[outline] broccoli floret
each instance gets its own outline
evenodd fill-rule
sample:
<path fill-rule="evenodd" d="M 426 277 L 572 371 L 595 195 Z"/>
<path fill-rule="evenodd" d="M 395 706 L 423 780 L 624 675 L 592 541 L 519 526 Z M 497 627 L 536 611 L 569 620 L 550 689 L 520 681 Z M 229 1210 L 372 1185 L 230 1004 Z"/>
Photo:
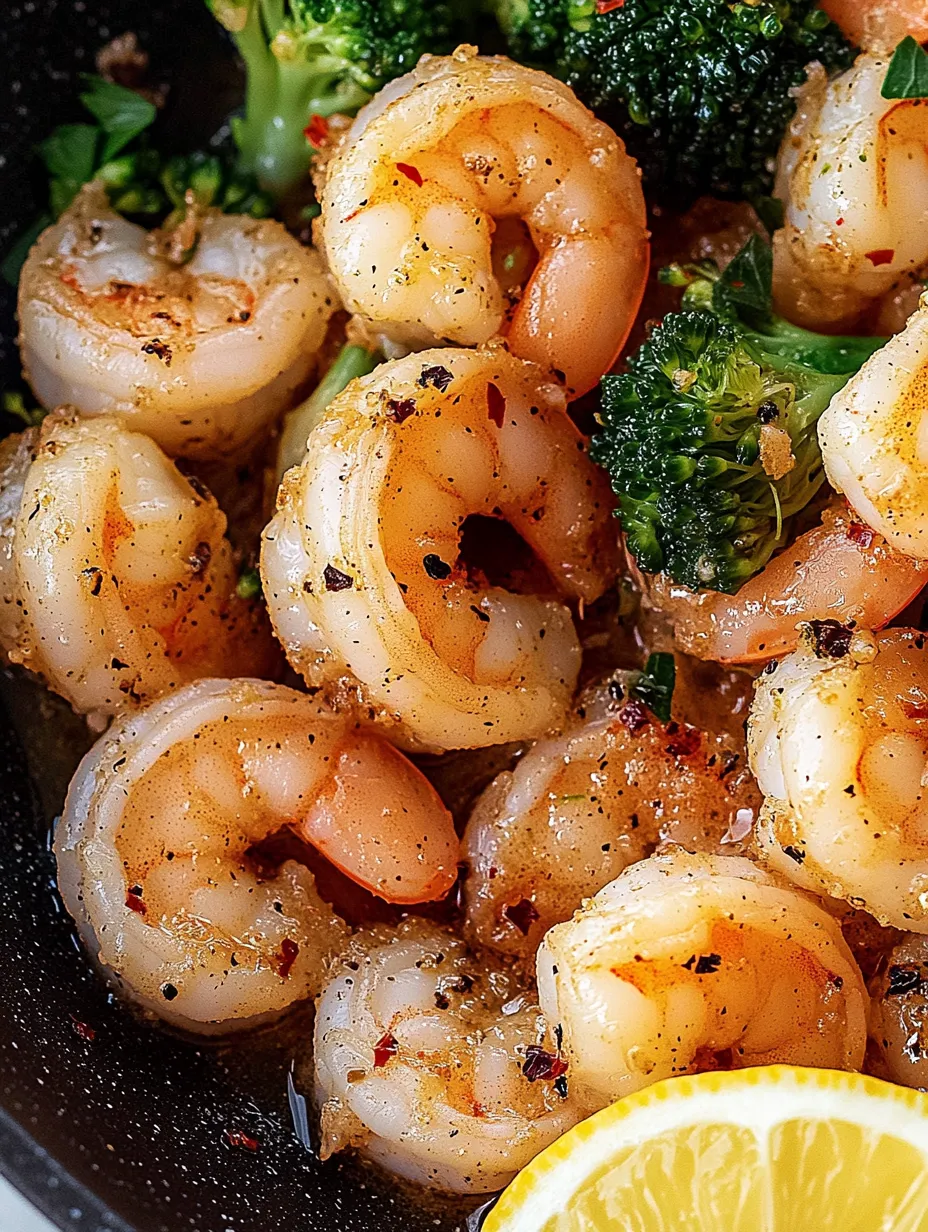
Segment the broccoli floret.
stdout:
<path fill-rule="evenodd" d="M 247 69 L 245 115 L 234 122 L 233 133 L 241 155 L 243 169 L 256 175 L 263 187 L 280 195 L 307 173 L 312 148 L 304 132 L 314 115 L 324 119 L 336 112 L 352 114 L 387 81 L 413 69 L 422 53 L 448 51 L 454 46 L 452 4 L 434 0 L 207 0 L 215 16 L 232 34 Z"/>
<path fill-rule="evenodd" d="M 734 593 L 788 540 L 791 520 L 811 501 L 825 480 L 815 424 L 831 399 L 884 339 L 823 336 L 795 327 L 773 313 L 770 305 L 771 249 L 754 236 L 721 277 L 712 269 L 671 270 L 670 280 L 690 282 L 681 311 L 668 314 L 628 363 L 628 372 L 602 380 L 601 432 L 594 437 L 591 453 L 610 473 L 628 548 L 643 571 L 665 573 L 692 588 Z"/>
<path fill-rule="evenodd" d="M 773 159 L 796 105 L 789 89 L 803 81 L 805 65 L 817 59 L 830 70 L 846 67 L 854 60 L 851 47 L 813 0 L 598 0 L 493 0 L 514 57 L 545 66 L 569 83 L 592 109 L 616 128 L 641 166 L 651 195 L 674 200 L 709 192 L 752 200 L 771 192 Z"/>

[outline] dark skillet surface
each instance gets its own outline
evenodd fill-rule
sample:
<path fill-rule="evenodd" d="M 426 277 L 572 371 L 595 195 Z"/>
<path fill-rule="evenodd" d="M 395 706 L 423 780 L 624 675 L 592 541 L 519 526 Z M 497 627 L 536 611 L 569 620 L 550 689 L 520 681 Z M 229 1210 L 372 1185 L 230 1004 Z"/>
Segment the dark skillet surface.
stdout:
<path fill-rule="evenodd" d="M 62 1229 L 97 1232 L 414 1232 L 462 1229 L 473 1202 L 447 1201 L 436 1206 L 351 1162 L 321 1164 L 294 1135 L 287 1097 L 287 1073 L 295 1059 L 297 1085 L 310 1093 L 299 1063 L 312 1023 L 303 1010 L 279 1028 L 233 1045 L 188 1043 L 138 1021 L 112 997 L 85 960 L 54 889 L 54 863 L 48 848 L 49 825 L 61 806 L 68 778 L 88 739 L 83 723 L 37 685 L 15 672 L 0 672 L 0 1170 Z M 25 166 L 31 146 L 61 120 L 80 118 L 74 106 L 76 72 L 92 69 L 94 52 L 105 40 L 130 28 L 138 33 L 160 74 L 176 83 L 165 119 L 166 139 L 179 147 L 204 141 L 237 98 L 236 68 L 200 0 L 152 4 L 131 0 L 33 0 L 27 5 L 0 0 L 0 249 L 42 206 L 41 183 Z M 0 380 L 17 379 L 12 297 L 5 288 L 0 303 Z M 260 1140 L 257 1152 L 229 1146 L 225 1132 L 239 1130 Z"/>

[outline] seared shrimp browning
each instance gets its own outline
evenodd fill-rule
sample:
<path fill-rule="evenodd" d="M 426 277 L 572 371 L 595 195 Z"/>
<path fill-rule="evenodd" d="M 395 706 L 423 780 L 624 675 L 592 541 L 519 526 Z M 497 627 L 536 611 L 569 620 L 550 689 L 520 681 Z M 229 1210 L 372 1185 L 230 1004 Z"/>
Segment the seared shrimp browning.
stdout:
<path fill-rule="evenodd" d="M 504 1187 L 520 1168 L 580 1118 L 563 1082 L 564 1065 L 542 1048 L 545 1026 L 532 995 L 521 990 L 509 974 L 476 960 L 452 933 L 421 921 L 409 921 L 395 931 L 377 930 L 356 936 L 317 1002 L 314 1050 L 317 1094 L 322 1106 L 323 1159 L 349 1145 L 401 1176 L 454 1192 L 488 1192 Z"/>
<path fill-rule="evenodd" d="M 860 1069 L 866 1042 L 866 989 L 836 921 L 809 897 L 785 886 L 743 858 L 680 854 L 653 857 L 630 868 L 592 899 L 568 922 L 551 929 L 538 952 L 539 996 L 551 1037 L 562 1043 L 571 1093 L 592 1109 L 673 1074 L 783 1062 L 839 1069 Z"/>
<path fill-rule="evenodd" d="M 357 735 L 351 723 L 304 694 L 259 680 L 203 680 L 133 716 L 120 719 L 86 756 L 72 782 L 55 842 L 61 895 L 102 968 L 140 1005 L 178 1025 L 205 1031 L 248 1025 L 318 991 L 326 961 L 345 941 L 346 927 L 317 894 L 311 872 L 291 859 L 268 878 L 250 858 L 252 847 L 287 826 L 297 830 L 357 882 L 383 896 L 409 902 L 446 890 L 454 880 L 456 848 L 451 820 L 420 773 L 382 741 Z"/>
<path fill-rule="evenodd" d="M 928 559 L 928 300 L 924 299 L 904 329 L 871 357 L 832 402 L 819 421 L 818 430 L 825 470 L 832 485 L 844 493 L 856 513 L 901 553 L 920 560 Z"/>
<path fill-rule="evenodd" d="M 786 223 L 774 236 L 774 293 L 786 317 L 813 328 L 850 328 L 863 310 L 903 280 L 916 280 L 928 264 L 928 102 L 924 99 L 886 99 L 880 96 L 890 57 L 867 53 L 837 79 L 829 81 L 823 67 L 813 67 L 780 153 L 776 193 L 786 204 Z"/>
<path fill-rule="evenodd" d="M 254 605 L 235 596 L 236 571 L 225 535 L 226 519 L 205 489 L 188 481 L 152 441 L 107 416 L 84 420 L 57 413 L 4 446 L 8 464 L 1 475 L 0 524 L 4 548 L 0 569 L 2 608 L 0 639 L 10 658 L 37 672 L 80 712 L 104 716 L 136 706 L 195 678 L 247 670 L 264 673 L 276 664 L 270 634 Z"/>
<path fill-rule="evenodd" d="M 853 621 L 865 628 L 879 628 L 887 623 L 928 584 L 928 567 L 893 548 L 882 535 L 854 516 L 843 500 L 834 499 L 823 511 L 820 523 L 803 533 L 733 595 L 710 591 L 694 592 L 663 575 L 639 576 L 647 604 L 669 620 L 676 642 L 684 651 L 699 658 L 724 663 L 760 663 L 793 650 L 798 643 L 801 623 L 813 620 Z"/>
<path fill-rule="evenodd" d="M 311 373 L 336 300 L 317 254 L 301 245 L 278 223 L 210 212 L 202 219 L 196 251 L 186 264 L 176 264 L 160 253 L 148 231 L 113 212 L 101 187 L 92 186 L 84 190 L 57 223 L 42 234 L 23 268 L 19 293 L 20 342 L 23 365 L 39 401 L 50 408 L 67 402 L 84 414 L 116 412 L 134 429 L 152 436 L 171 456 L 212 457 L 237 451 L 292 401 L 293 393 Z"/>
<path fill-rule="evenodd" d="M 740 743 L 675 721 L 665 726 L 626 695 L 618 678 L 582 697 L 578 713 L 564 735 L 537 742 L 510 772 L 502 772 L 478 800 L 461 844 L 468 871 L 464 884 L 468 931 L 479 943 L 510 953 L 531 957 L 549 927 L 566 919 L 587 899 L 665 840 L 721 849 L 750 832 L 760 804 Z"/>
<path fill-rule="evenodd" d="M 768 864 L 808 890 L 849 900 L 887 925 L 928 934 L 928 804 L 925 787 L 928 756 L 928 656 L 924 634 L 896 628 L 877 635 L 853 634 L 848 628 L 814 626 L 808 642 L 759 679 L 750 721 L 749 744 L 753 769 L 766 799 L 757 828 L 757 840 Z"/>
<path fill-rule="evenodd" d="M 514 353 L 564 375 L 572 394 L 589 390 L 612 365 L 633 323 L 647 275 L 648 249 L 644 201 L 637 168 L 618 137 L 581 105 L 565 84 L 502 58 L 481 57 L 464 47 L 451 57 L 426 57 L 413 72 L 386 87 L 360 114 L 328 169 L 323 199 L 322 232 L 327 256 L 347 307 L 388 339 L 408 349 L 454 343 L 472 347 L 504 332 Z"/>
<path fill-rule="evenodd" d="M 580 650 L 569 610 L 556 595 L 588 602 L 600 596 L 616 574 L 617 552 L 606 479 L 587 458 L 584 441 L 565 413 L 562 391 L 543 381 L 537 368 L 498 349 L 430 351 L 386 364 L 339 395 L 310 437 L 305 461 L 286 475 L 262 548 L 262 576 L 272 619 L 290 660 L 310 684 L 349 685 L 382 717 L 396 724 L 396 737 L 408 745 L 436 749 L 483 746 L 538 736 L 558 724 L 565 713 L 579 670 Z M 550 575 L 552 598 L 510 593 L 473 575 L 460 559 L 460 537 L 467 518 L 475 513 L 506 520 L 520 533 Z"/>

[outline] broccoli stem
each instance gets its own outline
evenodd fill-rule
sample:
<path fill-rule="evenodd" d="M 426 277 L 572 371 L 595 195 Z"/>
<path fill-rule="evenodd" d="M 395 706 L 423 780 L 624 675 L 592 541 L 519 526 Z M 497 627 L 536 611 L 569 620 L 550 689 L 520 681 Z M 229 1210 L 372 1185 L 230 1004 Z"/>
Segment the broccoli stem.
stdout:
<path fill-rule="evenodd" d="M 278 481 L 290 467 L 300 463 L 304 455 L 308 437 L 318 423 L 329 404 L 355 379 L 368 374 L 375 369 L 382 358 L 380 354 L 360 345 L 345 344 L 313 392 L 286 416 L 278 450 Z"/>
<path fill-rule="evenodd" d="M 244 116 L 233 121 L 234 137 L 240 153 L 240 170 L 256 177 L 261 187 L 279 197 L 306 176 L 312 152 L 304 131 L 313 113 L 326 118 L 337 111 L 353 112 L 369 98 L 368 93 L 351 80 L 344 79 L 344 60 L 327 54 L 310 56 L 285 32 L 283 0 L 262 0 L 251 6 L 243 29 L 231 33 L 246 67 L 246 92 Z"/>

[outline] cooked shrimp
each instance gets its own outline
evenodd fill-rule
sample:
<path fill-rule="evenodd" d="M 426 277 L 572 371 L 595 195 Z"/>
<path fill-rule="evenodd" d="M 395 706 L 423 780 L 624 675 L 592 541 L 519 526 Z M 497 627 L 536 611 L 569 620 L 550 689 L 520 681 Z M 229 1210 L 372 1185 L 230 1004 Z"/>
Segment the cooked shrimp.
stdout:
<path fill-rule="evenodd" d="M 839 26 L 853 44 L 867 51 L 891 53 L 905 36 L 910 35 L 921 43 L 928 41 L 928 8 L 923 0 L 821 0 L 821 7 Z"/>
<path fill-rule="evenodd" d="M 572 395 L 591 389 L 614 362 L 631 327 L 643 293 L 648 264 L 646 216 L 638 169 L 619 138 L 580 104 L 569 88 L 547 75 L 498 57 L 478 57 L 474 49 L 462 48 L 451 57 L 425 57 L 413 72 L 387 86 L 359 115 L 326 172 L 321 230 L 329 263 L 347 307 L 390 341 L 408 349 L 454 343 L 471 347 L 504 332 L 514 353 L 564 377 Z"/>
<path fill-rule="evenodd" d="M 761 801 L 746 766 L 743 743 L 675 720 L 665 727 L 626 694 L 618 677 L 584 696 L 573 722 L 563 735 L 536 743 L 510 772 L 502 772 L 478 800 L 465 831 L 461 850 L 468 867 L 464 885 L 468 932 L 477 942 L 509 953 L 532 956 L 548 928 L 567 919 L 580 904 L 665 840 L 735 853 L 738 838 L 749 835 Z"/>
<path fill-rule="evenodd" d="M 485 1192 L 501 1189 L 530 1159 L 579 1120 L 579 1112 L 567 1096 L 560 1059 L 543 1050 L 544 1024 L 532 994 L 520 989 L 510 974 L 476 959 L 452 933 L 422 921 L 409 921 L 394 931 L 380 929 L 356 936 L 317 1002 L 314 1050 L 317 1095 L 322 1105 L 322 1158 L 350 1145 L 398 1175 L 453 1192 Z"/>
<path fill-rule="evenodd" d="M 750 720 L 749 747 L 753 769 L 765 798 L 755 837 L 768 864 L 808 890 L 845 899 L 882 922 L 909 931 L 928 933 L 928 804 L 924 795 L 928 754 L 928 655 L 923 634 L 897 628 L 874 636 L 828 625 L 759 680 Z"/>
<path fill-rule="evenodd" d="M 809 327 L 849 330 L 863 311 L 899 283 L 916 281 L 928 265 L 928 105 L 924 99 L 886 100 L 880 95 L 889 62 L 887 55 L 860 55 L 853 67 L 831 82 L 821 66 L 814 67 L 800 97 L 797 112 L 781 148 L 775 192 L 786 204 L 786 225 L 774 235 L 774 295 L 785 316 Z"/>
<path fill-rule="evenodd" d="M 737 664 L 762 662 L 796 649 L 801 622 L 834 618 L 843 624 L 852 621 L 865 628 L 880 628 L 912 601 L 928 582 L 928 568 L 893 549 L 882 536 L 852 516 L 845 503 L 836 499 L 823 510 L 820 523 L 801 535 L 733 596 L 710 591 L 695 593 L 660 574 L 641 579 L 647 604 L 670 622 L 676 643 L 687 653 L 706 660 Z"/>
<path fill-rule="evenodd" d="M 291 663 L 311 685 L 350 686 L 367 706 L 396 727 L 396 738 L 409 746 L 436 749 L 484 746 L 540 736 L 564 718 L 579 668 L 581 651 L 569 609 L 558 599 L 511 593 L 472 577 L 459 559 L 459 541 L 467 516 L 478 513 L 506 520 L 521 534 L 551 575 L 553 594 L 589 602 L 603 593 L 616 574 L 617 556 L 607 481 L 586 456 L 584 441 L 565 413 L 563 392 L 542 380 L 538 369 L 498 348 L 485 351 L 435 350 L 393 361 L 351 385 L 333 402 L 311 436 L 303 465 L 288 472 L 279 494 L 277 514 L 265 532 L 262 554 L 264 590 L 275 627 Z"/>
<path fill-rule="evenodd" d="M 420 773 L 383 741 L 356 734 L 352 724 L 307 695 L 267 682 L 202 680 L 141 712 L 118 720 L 85 757 L 72 783 L 55 840 L 61 894 L 85 941 L 106 973 L 143 1007 L 176 1024 L 205 1031 L 248 1025 L 318 991 L 327 959 L 345 943 L 346 927 L 319 898 L 309 869 L 289 859 L 268 879 L 248 857 L 252 847 L 285 827 L 295 828 L 352 878 L 380 895 L 406 902 L 446 890 L 455 878 L 456 843 L 451 820 Z"/>
<path fill-rule="evenodd" d="M 877 1072 L 892 1081 L 909 1087 L 925 1089 L 928 1085 L 928 937 L 910 934 L 892 949 L 880 971 L 871 983 L 870 1040 L 878 1058 Z"/>
<path fill-rule="evenodd" d="M 843 493 L 860 518 L 882 535 L 898 552 L 924 561 L 928 556 L 928 414 L 925 395 L 928 390 L 928 297 L 923 301 L 902 332 L 877 351 L 834 399 L 821 418 L 818 429 L 824 465 L 831 484 Z"/>
<path fill-rule="evenodd" d="M 119 413 L 131 428 L 148 434 L 171 455 L 212 457 L 237 451 L 292 402 L 293 394 L 311 373 L 337 299 L 316 253 L 303 247 L 276 222 L 210 212 L 201 221 L 197 248 L 187 264 L 176 264 L 159 253 L 152 235 L 113 212 L 101 187 L 91 186 L 78 195 L 72 207 L 40 236 L 22 271 L 19 294 L 20 346 L 24 370 L 39 400 L 49 408 L 68 402 L 83 414 Z"/>
<path fill-rule="evenodd" d="M 235 596 L 236 572 L 225 533 L 226 519 L 205 489 L 187 480 L 149 438 L 126 430 L 118 420 L 105 416 L 84 420 L 57 413 L 46 418 L 41 430 L 24 433 L 19 444 L 5 446 L 10 463 L 0 477 L 0 524 L 5 556 L 0 572 L 3 604 L 0 640 L 10 659 L 36 671 L 80 712 L 102 717 L 143 703 L 190 680 L 245 669 L 261 673 L 276 667 L 276 653 L 259 607 Z"/>
<path fill-rule="evenodd" d="M 866 994 L 862 978 L 836 922 L 813 899 L 783 885 L 744 858 L 681 854 L 655 856 L 626 870 L 569 921 L 550 930 L 538 952 L 539 996 L 551 1036 L 562 1043 L 571 1093 L 591 1109 L 674 1074 L 781 1062 L 838 1069 L 860 1069 L 866 1044 Z"/>

